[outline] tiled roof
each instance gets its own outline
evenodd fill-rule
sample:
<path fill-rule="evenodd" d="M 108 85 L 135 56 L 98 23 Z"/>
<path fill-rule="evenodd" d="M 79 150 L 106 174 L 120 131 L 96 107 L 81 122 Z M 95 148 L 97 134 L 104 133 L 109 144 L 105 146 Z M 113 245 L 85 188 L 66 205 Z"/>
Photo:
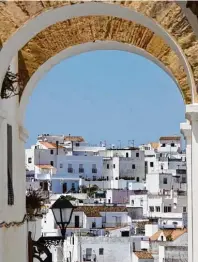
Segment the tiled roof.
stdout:
<path fill-rule="evenodd" d="M 138 251 L 134 252 L 136 256 L 140 259 L 153 259 L 153 257 L 151 253 L 147 251 Z"/>
<path fill-rule="evenodd" d="M 182 138 L 179 136 L 166 136 L 164 137 L 160 137 L 159 141 L 160 140 L 179 140 Z"/>
<path fill-rule="evenodd" d="M 65 136 L 64 139 L 66 141 L 80 142 L 84 142 L 85 141 L 83 137 L 81 136 Z"/>
<path fill-rule="evenodd" d="M 42 169 L 53 169 L 54 167 L 50 165 L 35 165 L 38 167 Z"/>
<path fill-rule="evenodd" d="M 150 237 L 150 240 L 153 241 L 157 241 L 159 237 L 161 234 L 162 232 L 166 238 L 169 236 L 170 236 L 173 242 L 175 240 L 183 234 L 187 232 L 187 230 L 185 229 L 163 229 L 165 230 L 160 230 Z"/>
<path fill-rule="evenodd" d="M 56 144 L 54 143 L 41 141 L 39 143 L 49 149 L 56 149 Z M 65 148 L 62 146 L 58 145 L 58 148 Z"/>
<path fill-rule="evenodd" d="M 101 217 L 100 212 L 127 212 L 127 208 L 124 206 L 77 206 L 79 207 L 75 208 L 74 212 L 84 212 L 87 217 Z"/>
<path fill-rule="evenodd" d="M 160 145 L 158 142 L 152 142 L 150 143 L 152 148 L 154 149 L 158 149 Z"/>

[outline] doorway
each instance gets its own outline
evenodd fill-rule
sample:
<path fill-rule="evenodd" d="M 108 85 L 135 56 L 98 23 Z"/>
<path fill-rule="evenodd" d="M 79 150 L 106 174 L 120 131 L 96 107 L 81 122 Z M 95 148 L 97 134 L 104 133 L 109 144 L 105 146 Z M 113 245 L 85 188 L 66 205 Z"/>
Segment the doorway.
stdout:
<path fill-rule="evenodd" d="M 75 228 L 79 228 L 80 226 L 79 220 L 79 216 L 75 216 Z"/>
<path fill-rule="evenodd" d="M 67 183 L 63 183 L 62 188 L 62 193 L 67 193 Z"/>

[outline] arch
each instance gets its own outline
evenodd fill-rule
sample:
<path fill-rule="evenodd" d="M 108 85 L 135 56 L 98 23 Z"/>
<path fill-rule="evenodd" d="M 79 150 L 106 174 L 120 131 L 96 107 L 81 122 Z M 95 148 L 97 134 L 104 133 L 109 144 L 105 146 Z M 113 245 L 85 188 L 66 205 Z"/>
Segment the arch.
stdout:
<path fill-rule="evenodd" d="M 193 102 L 197 97 L 194 79 L 197 81 L 196 76 L 196 72 L 192 73 L 190 65 L 191 52 L 190 51 L 187 58 L 184 53 L 186 46 L 189 47 L 189 43 L 194 37 L 193 32 L 189 24 L 182 15 L 179 7 L 173 3 L 161 3 L 157 2 L 156 5 L 149 3 L 147 5 L 140 2 L 126 2 L 123 4 L 125 7 L 115 4 L 87 2 L 87 3 L 72 5 L 68 6 L 68 5 L 58 8 L 49 10 L 48 12 L 44 12 L 27 22 L 25 26 L 21 27 L 16 33 L 5 42 L 0 54 L 0 85 L 1 83 L 11 60 L 18 50 L 22 48 L 29 40 L 42 30 L 46 29 L 47 27 L 56 23 L 62 21 L 76 17 L 80 17 L 93 15 L 102 16 L 100 15 L 112 16 L 131 21 L 133 20 L 148 28 L 164 39 L 179 58 L 185 70 L 192 95 L 195 93 L 195 99 L 192 97 Z M 188 31 L 185 31 L 183 36 L 178 27 L 179 33 L 174 30 L 171 30 L 171 26 L 166 26 L 163 19 L 159 20 L 159 10 L 166 10 L 170 9 L 172 12 L 172 7 L 177 9 L 176 15 L 183 19 L 181 24 L 182 28 L 186 27 Z M 181 42 L 181 47 L 177 44 L 176 39 Z M 198 46 L 198 42 L 194 40 L 195 48 Z M 193 69 L 198 70 L 195 63 Z M 166 29 L 165 29 L 159 24 L 163 24 Z M 162 8 L 157 9 L 157 6 Z M 144 15 L 149 13 L 149 16 Z M 176 17 L 173 14 L 172 17 Z M 152 16 L 152 19 L 148 18 Z M 185 37 L 186 35 L 186 39 L 182 39 Z M 172 35 L 168 32 L 169 30 Z M 171 18 L 170 14 L 169 18 Z M 178 36 L 182 35 L 182 37 Z"/>
<path fill-rule="evenodd" d="M 187 81 L 187 77 L 178 57 L 162 39 L 144 26 L 133 22 L 113 17 L 101 16 L 85 17 L 76 18 L 61 22 L 51 26 L 41 32 L 27 43 L 20 52 L 19 67 L 20 76 L 23 81 L 23 85 L 25 86 L 28 80 L 37 69 L 41 65 L 51 57 L 52 57 L 64 49 L 65 49 L 80 43 L 84 43 L 99 40 L 103 41 L 110 40 L 126 43 L 139 47 L 154 56 L 166 66 L 172 72 L 180 86 L 185 102 L 188 103 L 191 101 L 191 93 Z"/>
<path fill-rule="evenodd" d="M 169 69 L 165 65 L 143 49 L 133 46 L 129 44 L 113 41 L 100 41 L 96 43 L 90 42 L 73 46 L 62 51 L 55 56 L 52 57 L 43 64 L 39 68 L 32 76 L 27 84 L 27 85 L 21 98 L 20 106 L 19 110 L 19 121 L 22 125 L 25 117 L 26 107 L 28 103 L 30 97 L 34 89 L 38 82 L 44 75 L 46 73 L 54 66 L 59 63 L 63 60 L 86 52 L 97 50 L 117 50 L 124 51 L 137 54 L 145 57 L 156 64 L 164 70 L 175 82 L 178 86 L 178 84 L 175 80 L 175 78 Z"/>

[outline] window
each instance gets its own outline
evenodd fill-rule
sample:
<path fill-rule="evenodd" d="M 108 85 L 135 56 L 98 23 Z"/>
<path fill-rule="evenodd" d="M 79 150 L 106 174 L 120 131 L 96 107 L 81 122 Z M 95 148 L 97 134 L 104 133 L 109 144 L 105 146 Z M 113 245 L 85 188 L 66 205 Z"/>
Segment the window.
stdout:
<path fill-rule="evenodd" d="M 171 147 L 175 147 L 175 144 L 173 143 L 171 143 Z"/>
<path fill-rule="evenodd" d="M 187 209 L 185 205 L 183 208 L 183 212 L 186 213 L 187 211 Z"/>
<path fill-rule="evenodd" d="M 50 151 L 51 156 L 52 155 L 54 154 L 54 150 L 52 148 Z"/>
<path fill-rule="evenodd" d="M 186 177 L 182 177 L 182 183 L 186 183 Z"/>
<path fill-rule="evenodd" d="M 143 199 L 140 199 L 140 206 L 143 206 Z"/>
<path fill-rule="evenodd" d="M 126 158 L 128 158 L 128 151 L 126 154 Z"/>
<path fill-rule="evenodd" d="M 164 241 L 164 237 L 162 235 L 161 237 L 161 241 Z"/>
<path fill-rule="evenodd" d="M 104 249 L 103 248 L 99 248 L 99 255 L 104 255 Z"/>
<path fill-rule="evenodd" d="M 154 167 L 154 163 L 152 162 L 150 162 L 150 167 Z"/>
<path fill-rule="evenodd" d="M 138 178 L 137 176 L 136 181 L 139 182 L 139 177 Z"/>
<path fill-rule="evenodd" d="M 109 169 L 109 164 L 107 164 L 107 169 Z"/>
<path fill-rule="evenodd" d="M 92 222 L 92 228 L 96 228 L 96 222 Z"/>
<path fill-rule="evenodd" d="M 167 184 L 167 178 L 165 176 L 163 179 L 163 184 Z"/>
<path fill-rule="evenodd" d="M 171 206 L 164 206 L 164 213 L 170 213 L 171 211 Z"/>
<path fill-rule="evenodd" d="M 97 169 L 96 164 L 92 164 L 92 173 L 97 173 Z"/>
<path fill-rule="evenodd" d="M 166 144 L 164 143 L 160 146 L 162 147 L 166 147 Z"/>
<path fill-rule="evenodd" d="M 73 173 L 73 171 L 72 164 L 68 164 L 68 173 Z"/>
<path fill-rule="evenodd" d="M 134 200 L 131 200 L 131 204 L 133 207 L 134 203 Z"/>
<path fill-rule="evenodd" d="M 60 164 L 60 168 L 63 168 L 63 164 L 61 162 Z"/>
<path fill-rule="evenodd" d="M 50 165 L 53 166 L 54 166 L 54 162 L 52 161 L 50 161 Z"/>
<path fill-rule="evenodd" d="M 84 171 L 83 164 L 79 164 L 79 173 L 84 173 Z"/>
<path fill-rule="evenodd" d="M 75 144 L 77 148 L 78 147 L 81 145 L 78 143 Z"/>
<path fill-rule="evenodd" d="M 149 209 L 150 212 L 154 212 L 154 206 L 150 206 Z"/>
<path fill-rule="evenodd" d="M 28 159 L 28 163 L 32 163 L 32 158 L 30 156 Z"/>
<path fill-rule="evenodd" d="M 114 163 L 113 166 L 114 169 L 116 167 Z"/>
<path fill-rule="evenodd" d="M 13 150 L 12 145 L 12 126 L 8 124 L 7 125 L 7 179 L 8 197 L 8 205 L 14 205 L 14 197 L 13 182 L 12 178 L 13 166 L 13 158 L 12 154 Z"/>
<path fill-rule="evenodd" d="M 160 212 L 160 206 L 156 206 L 155 208 L 156 212 Z"/>
<path fill-rule="evenodd" d="M 135 164 L 132 164 L 132 169 L 135 169 Z"/>
<path fill-rule="evenodd" d="M 139 157 L 139 153 L 137 151 L 136 156 L 137 157 Z"/>

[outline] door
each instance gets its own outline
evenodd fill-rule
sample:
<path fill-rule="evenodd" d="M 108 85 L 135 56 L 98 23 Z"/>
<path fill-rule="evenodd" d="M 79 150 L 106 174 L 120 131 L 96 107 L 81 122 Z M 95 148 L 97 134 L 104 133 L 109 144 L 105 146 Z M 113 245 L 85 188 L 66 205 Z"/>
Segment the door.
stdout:
<path fill-rule="evenodd" d="M 79 216 L 75 216 L 75 228 L 79 228 L 80 227 L 79 222 Z"/>
<path fill-rule="evenodd" d="M 63 193 L 67 193 L 67 183 L 63 183 L 62 190 Z"/>

